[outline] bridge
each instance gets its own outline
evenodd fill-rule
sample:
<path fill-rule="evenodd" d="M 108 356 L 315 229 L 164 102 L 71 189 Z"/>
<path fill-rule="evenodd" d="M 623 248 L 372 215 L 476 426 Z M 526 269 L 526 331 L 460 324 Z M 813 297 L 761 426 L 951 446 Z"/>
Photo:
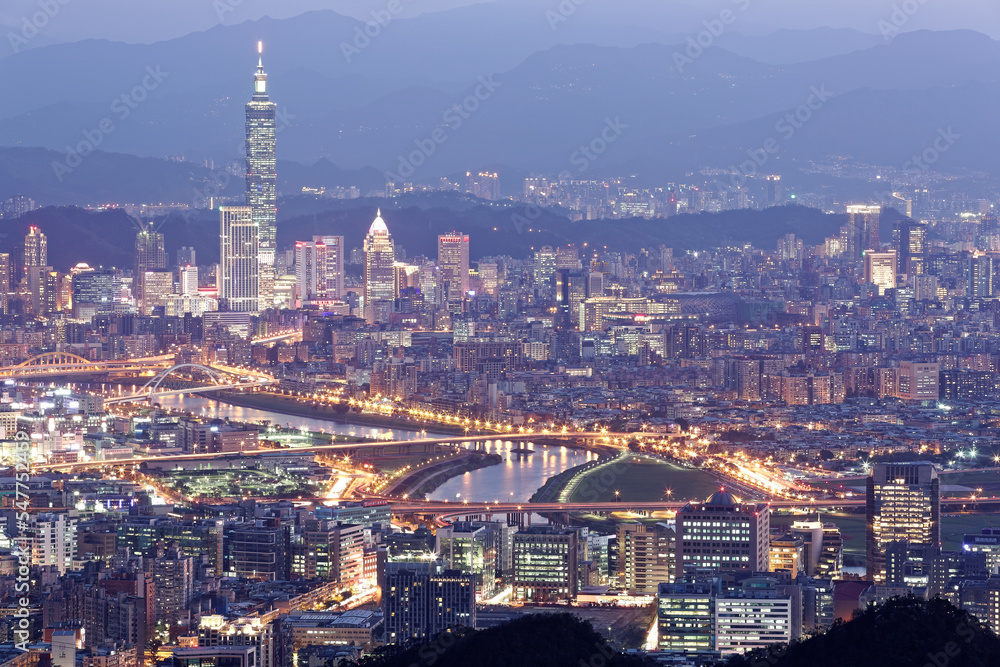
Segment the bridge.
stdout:
<path fill-rule="evenodd" d="M 174 363 L 174 355 L 164 355 L 134 359 L 93 361 L 68 352 L 48 352 L 33 357 L 14 366 L 0 367 L 0 380 L 13 379 L 44 379 L 50 377 L 72 375 L 88 375 L 106 373 L 134 373 L 145 372 L 159 368 L 166 368 Z"/>
<path fill-rule="evenodd" d="M 185 363 L 174 365 L 160 372 L 144 384 L 135 394 L 105 399 L 105 405 L 112 404 L 134 402 L 147 400 L 151 403 L 162 396 L 178 395 L 244 388 L 254 388 L 274 384 L 276 380 L 258 375 L 241 378 L 239 374 L 229 370 L 210 367 L 200 364 Z M 213 383 L 209 385 L 188 388 L 160 390 L 160 385 L 172 374 L 183 369 L 199 371 L 209 377 Z M 229 381 L 233 377 L 237 381 Z"/>
<path fill-rule="evenodd" d="M 97 460 L 69 463 L 42 464 L 31 467 L 36 471 L 70 472 L 119 466 L 171 464 L 219 459 L 228 457 L 283 453 L 287 454 L 332 452 L 353 456 L 364 453 L 383 455 L 389 452 L 402 454 L 430 452 L 436 447 L 442 445 L 480 442 L 486 440 L 496 440 L 521 443 L 541 440 L 574 441 L 584 439 L 601 441 L 630 434 L 596 432 L 578 433 L 536 433 L 517 434 L 484 434 L 472 436 L 455 436 L 439 438 L 425 438 L 401 441 L 392 441 L 347 443 L 276 449 L 260 449 L 237 452 L 213 452 L 152 457 L 140 457 L 125 459 Z"/>

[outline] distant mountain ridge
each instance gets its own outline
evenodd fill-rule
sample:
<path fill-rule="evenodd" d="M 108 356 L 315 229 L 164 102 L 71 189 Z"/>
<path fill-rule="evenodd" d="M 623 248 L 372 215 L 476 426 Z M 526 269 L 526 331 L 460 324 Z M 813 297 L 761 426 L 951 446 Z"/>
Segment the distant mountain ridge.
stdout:
<path fill-rule="evenodd" d="M 603 4 L 551 29 L 540 10 L 510 17 L 489 3 L 390 23 L 348 62 L 340 45 L 352 41 L 361 23 L 326 10 L 280 21 L 269 19 L 226 26 L 151 45 L 88 41 L 34 48 L 4 59 L 0 82 L 6 90 L 35 90 L 37 81 L 47 81 L 37 94 L 0 97 L 0 145 L 45 147 L 65 152 L 107 115 L 114 101 L 140 84 L 147 67 L 160 68 L 167 76 L 103 141 L 102 150 L 148 156 L 181 155 L 194 162 L 240 160 L 244 104 L 250 94 L 254 41 L 264 36 L 269 86 L 283 118 L 278 141 L 279 160 L 310 164 L 323 157 L 342 169 L 395 170 L 437 129 L 447 134 L 415 172 L 414 180 L 432 182 L 440 176 L 500 163 L 516 170 L 557 173 L 566 169 L 574 151 L 594 139 L 607 119 L 620 118 L 630 129 L 594 163 L 588 174 L 608 173 L 630 166 L 659 164 L 674 172 L 720 161 L 720 166 L 735 160 L 754 143 L 737 137 L 741 151 L 728 148 L 738 129 L 773 126 L 773 118 L 802 106 L 813 87 L 825 87 L 837 97 L 808 128 L 822 137 L 785 146 L 786 159 L 820 159 L 831 145 L 844 154 L 899 155 L 922 150 L 937 127 L 964 124 L 969 147 L 993 144 L 992 108 L 1000 69 L 1000 42 L 970 31 L 904 33 L 889 42 L 851 31 L 785 31 L 757 38 L 726 31 L 680 69 L 674 54 L 688 52 L 685 33 L 667 33 L 647 27 L 630 36 L 613 32 L 599 44 L 569 43 L 573 35 L 594 36 Z M 995 169 L 982 153 L 958 147 L 948 157 L 955 168 Z M 445 121 L 450 108 L 466 104 L 475 108 L 458 128 Z M 483 76 L 499 83 L 486 99 L 469 101 Z M 690 11 L 668 25 L 695 25 L 698 13 Z M 496 23 L 488 34 L 466 28 L 485 19 Z M 66 62 L 86 64 L 87 75 L 65 66 Z M 780 58 L 782 51 L 818 59 Z M 655 27 L 665 11 L 642 23 Z M 710 147 L 727 145 L 718 157 Z"/>

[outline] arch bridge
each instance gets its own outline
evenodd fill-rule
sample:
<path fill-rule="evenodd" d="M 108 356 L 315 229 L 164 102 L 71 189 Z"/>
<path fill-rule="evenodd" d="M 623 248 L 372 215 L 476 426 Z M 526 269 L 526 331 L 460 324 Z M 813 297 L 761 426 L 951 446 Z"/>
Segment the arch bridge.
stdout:
<path fill-rule="evenodd" d="M 70 352 L 47 352 L 35 356 L 16 365 L 0 367 L 0 380 L 13 379 L 43 379 L 50 377 L 72 375 L 85 375 L 120 372 L 145 372 L 158 368 L 163 368 L 173 364 L 173 355 L 164 355 L 132 359 L 92 361 Z"/>
<path fill-rule="evenodd" d="M 260 376 L 243 377 L 232 371 L 194 363 L 183 363 L 174 365 L 161 371 L 151 378 L 134 394 L 106 399 L 105 404 L 111 404 L 133 402 L 145 400 L 152 402 L 163 396 L 178 395 L 243 388 L 267 386 L 276 382 L 274 379 Z M 208 377 L 211 383 L 207 385 L 177 389 L 160 390 L 162 384 L 170 375 L 185 369 L 199 371 Z"/>

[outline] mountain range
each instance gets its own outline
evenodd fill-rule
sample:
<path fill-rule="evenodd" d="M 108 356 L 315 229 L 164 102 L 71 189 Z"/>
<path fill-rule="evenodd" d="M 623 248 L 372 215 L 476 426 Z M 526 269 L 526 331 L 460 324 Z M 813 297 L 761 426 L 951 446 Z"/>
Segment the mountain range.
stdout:
<path fill-rule="evenodd" d="M 39 46 L 1 59 L 0 84 L 7 90 L 32 90 L 32 94 L 0 97 L 0 146 L 45 148 L 67 154 L 109 118 L 115 130 L 101 134 L 100 150 L 146 157 L 181 156 L 189 162 L 219 165 L 242 158 L 243 105 L 249 97 L 257 39 L 264 39 L 270 91 L 279 108 L 278 156 L 298 175 L 290 187 L 330 185 L 330 169 L 394 171 L 414 165 L 412 180 L 425 181 L 491 165 L 529 172 L 597 176 L 633 173 L 660 184 L 705 166 L 734 167 L 771 137 L 780 140 L 772 168 L 790 169 L 833 155 L 898 167 L 927 148 L 942 129 L 960 137 L 935 161 L 934 169 L 993 171 L 997 139 L 990 111 L 1000 100 L 1000 42 L 972 31 L 906 32 L 890 40 L 849 30 L 780 31 L 761 36 L 740 33 L 738 8 L 732 25 L 710 34 L 712 17 L 672 2 L 668 8 L 613 21 L 597 10 L 554 23 L 541 8 L 511 13 L 496 2 L 390 21 L 365 35 L 365 23 L 329 11 L 222 26 L 155 44 L 128 44 L 95 40 Z M 599 137 L 609 120 L 623 127 L 619 136 L 581 170 L 573 155 Z M 791 113 L 809 117 L 791 136 L 778 124 Z M 444 140 L 428 144 L 434 130 L 444 131 Z M 97 169 L 99 160 L 86 160 L 80 170 Z M 676 33 L 653 28 L 677 25 Z M 308 167 L 323 159 L 314 174 Z"/>

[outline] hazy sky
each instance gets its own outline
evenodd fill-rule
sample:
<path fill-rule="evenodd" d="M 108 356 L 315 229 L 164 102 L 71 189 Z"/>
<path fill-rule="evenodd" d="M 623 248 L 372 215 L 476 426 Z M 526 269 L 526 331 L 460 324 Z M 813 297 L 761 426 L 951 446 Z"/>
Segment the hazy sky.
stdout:
<path fill-rule="evenodd" d="M 221 23 L 230 25 L 268 15 L 278 18 L 290 17 L 309 10 L 326 8 L 361 19 L 369 18 L 371 11 L 385 8 L 391 0 L 343 0 L 335 2 L 316 0 L 49 0 L 64 3 L 45 28 L 45 38 L 58 41 L 72 41 L 89 37 L 135 42 L 159 41 L 210 28 Z M 1000 0 L 637 0 L 653 2 L 662 11 L 665 4 L 681 3 L 704 12 L 707 20 L 726 8 L 735 8 L 744 13 L 743 31 L 769 31 L 776 28 L 847 27 L 870 33 L 880 33 L 880 28 L 895 22 L 904 31 L 919 29 L 975 29 L 1000 39 Z M 40 0 L 3 0 L 0 4 L 0 25 L 19 26 L 24 17 L 38 13 Z M 493 0 L 511 6 L 512 10 L 522 7 L 558 9 L 560 3 L 575 3 L 583 13 L 589 5 L 617 5 L 621 0 Z M 492 0 L 399 0 L 410 15 Z M 635 23 L 635 12 L 623 12 L 623 24 Z M 664 32 L 672 32 L 669 26 L 663 26 Z"/>

